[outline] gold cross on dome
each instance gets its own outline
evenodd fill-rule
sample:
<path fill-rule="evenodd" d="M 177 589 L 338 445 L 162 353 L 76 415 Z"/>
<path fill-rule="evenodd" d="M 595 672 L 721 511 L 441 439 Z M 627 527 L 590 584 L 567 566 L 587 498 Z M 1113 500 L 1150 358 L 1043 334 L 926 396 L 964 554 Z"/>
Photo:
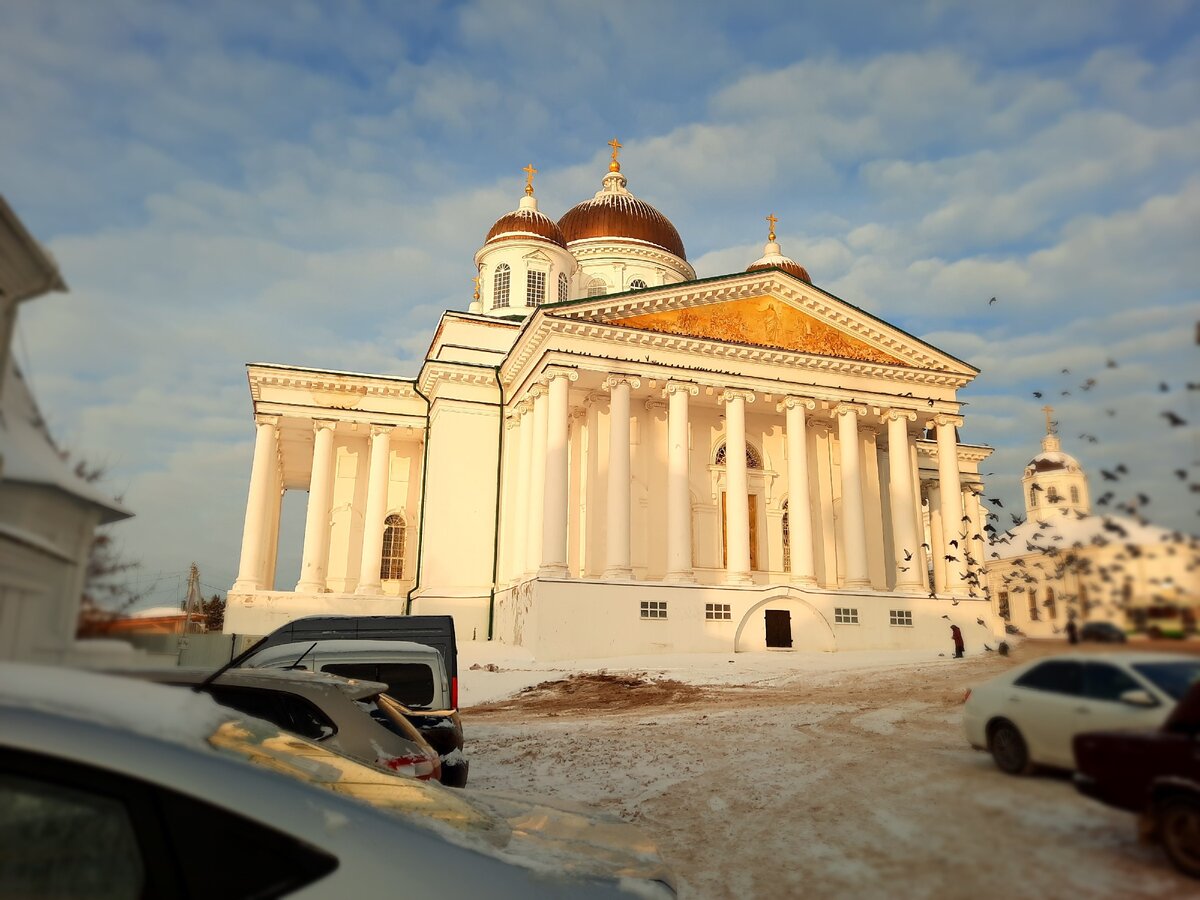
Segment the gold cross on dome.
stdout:
<path fill-rule="evenodd" d="M 618 161 L 618 154 L 623 145 L 619 141 L 615 136 L 608 144 L 612 149 L 612 153 L 610 165 L 610 171 L 616 172 L 620 172 L 620 164 Z"/>
<path fill-rule="evenodd" d="M 533 177 L 538 171 L 532 164 L 529 164 L 521 170 L 526 173 L 527 179 L 525 190 L 526 195 L 533 195 L 533 189 L 532 185 Z"/>
<path fill-rule="evenodd" d="M 778 221 L 777 217 L 770 213 L 766 218 L 770 225 L 769 234 L 769 240 L 773 242 L 776 238 L 775 232 L 774 228 Z"/>
<path fill-rule="evenodd" d="M 473 276 L 472 281 L 474 286 L 474 290 L 473 299 L 477 300 L 480 299 L 479 288 L 480 278 L 478 275 L 474 277 Z"/>
<path fill-rule="evenodd" d="M 1051 417 L 1053 410 L 1052 406 L 1047 405 L 1042 408 L 1046 418 L 1046 424 L 1047 434 L 1053 434 L 1053 425 Z"/>

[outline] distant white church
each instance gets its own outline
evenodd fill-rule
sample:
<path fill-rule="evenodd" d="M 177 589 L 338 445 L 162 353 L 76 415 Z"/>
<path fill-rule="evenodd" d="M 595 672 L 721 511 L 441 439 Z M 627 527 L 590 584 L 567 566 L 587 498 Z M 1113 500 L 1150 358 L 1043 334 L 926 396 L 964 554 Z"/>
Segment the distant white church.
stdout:
<path fill-rule="evenodd" d="M 1195 629 L 1200 622 L 1200 541 L 1190 535 L 1165 529 L 1132 517 L 1094 512 L 1087 475 L 1075 457 L 1064 452 L 1050 420 L 1051 409 L 1046 407 L 1047 429 L 1040 452 L 1025 466 L 1022 482 L 1026 519 L 990 545 L 986 564 L 986 580 L 997 617 L 1033 637 L 1050 637 L 1063 632 L 1068 621 L 1108 621 L 1131 631 L 1157 627 L 1171 633 Z M 1101 496 L 1099 502 L 1107 506 L 1110 498 Z"/>
<path fill-rule="evenodd" d="M 962 625 L 970 650 L 994 632 L 982 585 L 983 554 L 980 464 L 991 448 L 961 442 L 959 392 L 978 370 L 813 285 L 804 268 L 782 254 L 772 227 L 763 255 L 743 272 L 697 280 L 678 232 L 667 218 L 628 190 L 616 145 L 600 190 L 555 221 L 537 208 L 530 169 L 520 206 L 493 224 L 474 259 L 480 276 L 469 312 L 445 312 L 415 378 L 256 364 L 247 367 L 257 432 L 238 577 L 229 594 L 226 631 L 261 635 L 290 618 L 313 613 L 453 615 L 459 636 L 525 645 L 541 659 L 659 652 L 949 646 L 949 620 Z M 281 498 L 285 490 L 309 491 L 300 582 L 275 583 Z"/>

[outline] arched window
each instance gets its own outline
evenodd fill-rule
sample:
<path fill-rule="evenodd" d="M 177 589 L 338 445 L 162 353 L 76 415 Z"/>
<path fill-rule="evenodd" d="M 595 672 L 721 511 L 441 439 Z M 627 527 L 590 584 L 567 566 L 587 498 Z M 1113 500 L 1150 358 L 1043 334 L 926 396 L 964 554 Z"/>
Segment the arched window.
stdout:
<path fill-rule="evenodd" d="M 757 450 L 751 444 L 747 443 L 746 448 L 746 465 L 748 469 L 759 470 L 763 469 L 763 464 L 762 459 Z M 714 464 L 720 466 L 725 465 L 726 459 L 726 445 L 722 444 L 718 449 L 714 458 Z"/>
<path fill-rule="evenodd" d="M 526 305 L 531 307 L 540 306 L 545 302 L 546 286 L 546 272 L 531 270 L 527 272 L 527 284 Z"/>
<path fill-rule="evenodd" d="M 1047 496 L 1049 503 L 1054 504 L 1058 503 L 1061 499 L 1056 487 L 1052 485 L 1047 489 Z"/>
<path fill-rule="evenodd" d="M 386 516 L 383 544 L 380 576 L 382 580 L 401 580 L 404 576 L 404 564 L 406 537 L 406 524 L 403 517 L 397 514 Z"/>
<path fill-rule="evenodd" d="M 639 278 L 631 281 L 629 285 L 629 289 L 634 290 L 647 288 L 647 284 L 644 280 Z"/>
<path fill-rule="evenodd" d="M 1037 592 L 1036 588 L 1029 588 L 1029 616 L 1031 621 L 1039 621 L 1039 612 L 1037 602 Z"/>
<path fill-rule="evenodd" d="M 497 268 L 494 275 L 493 308 L 501 308 L 509 306 L 511 274 L 509 264 L 501 263 Z"/>
<path fill-rule="evenodd" d="M 1047 610 L 1049 618 L 1054 621 L 1057 617 L 1057 610 L 1054 590 L 1048 586 L 1046 589 L 1046 598 L 1043 604 Z"/>
<path fill-rule="evenodd" d="M 1029 505 L 1031 508 L 1037 506 L 1037 493 L 1034 487 L 1031 486 L 1029 496 Z"/>
<path fill-rule="evenodd" d="M 1001 591 L 998 593 L 999 615 L 1003 620 L 1008 621 L 1012 618 L 1009 605 L 1009 595 L 1007 591 Z"/>
<path fill-rule="evenodd" d="M 1072 504 L 1078 504 L 1080 500 L 1079 490 L 1077 486 L 1070 486 L 1070 496 Z"/>
<path fill-rule="evenodd" d="M 782 570 L 785 572 L 791 572 L 790 557 L 790 526 L 788 502 L 786 499 L 781 506 L 783 511 L 781 520 L 782 536 Z"/>
<path fill-rule="evenodd" d="M 566 273 L 560 273 L 558 277 L 558 302 L 566 302 L 568 299 L 568 287 L 569 283 Z"/>
<path fill-rule="evenodd" d="M 587 292 L 587 297 L 594 297 L 603 295 L 607 293 L 607 285 L 603 279 L 595 277 L 588 283 Z"/>

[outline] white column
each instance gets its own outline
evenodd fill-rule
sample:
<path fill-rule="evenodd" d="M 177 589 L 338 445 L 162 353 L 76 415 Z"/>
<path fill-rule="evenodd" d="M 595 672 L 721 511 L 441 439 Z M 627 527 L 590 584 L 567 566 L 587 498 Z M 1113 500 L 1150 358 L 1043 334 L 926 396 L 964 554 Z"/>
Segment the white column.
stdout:
<path fill-rule="evenodd" d="M 381 560 L 387 510 L 390 476 L 391 426 L 372 425 L 370 429 L 370 452 L 361 562 L 356 594 L 377 595 L 382 593 L 381 578 Z"/>
<path fill-rule="evenodd" d="M 527 499 L 527 520 L 525 574 L 532 576 L 536 574 L 541 564 L 545 485 L 545 455 L 547 435 L 547 397 L 544 385 L 534 384 L 529 391 L 532 400 L 530 462 Z"/>
<path fill-rule="evenodd" d="M 518 433 L 518 455 L 515 475 L 513 479 L 514 490 L 507 503 L 507 514 L 513 534 L 509 569 L 511 581 L 517 581 L 526 570 L 527 549 L 529 538 L 529 501 L 533 436 L 532 401 L 523 399 L 514 406 Z"/>
<path fill-rule="evenodd" d="M 947 560 L 946 589 L 950 594 L 965 595 L 965 586 L 966 550 L 960 537 L 963 530 L 960 475 L 959 475 L 955 429 L 962 424 L 962 418 L 954 415 L 938 415 L 932 421 L 937 427 L 936 432 L 942 525 L 944 536 L 943 554 L 956 557 L 957 561 Z M 957 541 L 958 547 L 950 546 L 951 539 Z"/>
<path fill-rule="evenodd" d="M 688 397 L 698 394 L 698 386 L 689 383 L 669 381 L 664 389 L 668 399 L 667 548 L 667 566 L 664 582 L 691 582 L 695 580 L 692 564 L 692 516 L 689 477 L 689 452 Z"/>
<path fill-rule="evenodd" d="M 922 540 L 917 537 L 915 511 L 917 504 L 913 492 L 910 437 L 907 423 L 916 419 L 915 410 L 891 409 L 885 414 L 888 430 L 888 457 L 891 517 L 896 566 L 895 590 L 917 592 L 923 588 L 920 574 Z"/>
<path fill-rule="evenodd" d="M 569 478 L 568 460 L 569 408 L 569 382 L 578 379 L 578 373 L 572 370 L 548 372 L 548 396 L 547 400 L 545 458 L 545 485 L 543 497 L 543 512 L 542 549 L 538 575 L 544 577 L 564 578 L 569 576 L 567 549 Z"/>
<path fill-rule="evenodd" d="M 313 593 L 323 592 L 326 588 L 326 572 L 329 540 L 331 507 L 335 457 L 333 445 L 335 421 L 318 420 L 313 423 L 315 436 L 314 449 L 307 509 L 300 579 L 296 587 L 296 592 Z"/>
<path fill-rule="evenodd" d="M 968 536 L 964 543 L 970 550 L 972 559 L 968 566 L 968 573 L 973 572 L 976 576 L 976 584 L 969 586 L 970 590 L 982 596 L 986 580 L 984 572 L 986 545 L 983 539 L 983 514 L 978 493 L 971 487 L 963 486 L 963 502 L 965 513 L 970 519 Z M 976 535 L 981 535 L 977 540 Z"/>
<path fill-rule="evenodd" d="M 816 576 L 812 529 L 813 514 L 810 501 L 809 468 L 805 411 L 815 408 L 814 400 L 790 396 L 777 405 L 777 411 L 787 411 L 785 424 L 787 451 L 788 503 L 791 582 L 800 585 L 816 585 Z"/>
<path fill-rule="evenodd" d="M 263 587 L 263 549 L 266 539 L 264 532 L 267 528 L 273 490 L 273 474 L 277 466 L 278 418 L 273 416 L 256 416 L 255 446 L 248 495 L 238 575 L 231 592 L 250 592 Z"/>
<path fill-rule="evenodd" d="M 868 561 L 866 542 L 861 465 L 857 424 L 857 416 L 864 414 L 865 409 L 857 405 L 843 403 L 837 405 L 834 411 L 838 418 L 842 489 L 842 529 L 845 548 L 845 573 L 844 588 L 870 588 Z"/>
<path fill-rule="evenodd" d="M 934 591 L 939 594 L 947 592 L 947 562 L 945 558 L 947 546 L 946 544 L 940 495 L 941 489 L 937 481 L 926 482 L 926 488 L 930 517 L 930 554 L 933 564 Z"/>
<path fill-rule="evenodd" d="M 630 535 L 631 527 L 630 416 L 630 388 L 640 386 L 640 380 L 612 374 L 604 382 L 610 393 L 609 437 L 607 501 L 606 562 L 603 576 L 605 580 L 632 580 Z"/>
<path fill-rule="evenodd" d="M 754 400 L 753 392 L 726 389 L 721 397 L 726 407 L 726 542 L 727 554 L 725 582 L 732 584 L 751 584 L 750 528 L 748 504 L 748 478 L 746 456 L 745 404 Z"/>
<path fill-rule="evenodd" d="M 915 502 L 913 527 L 920 543 L 925 544 L 924 496 L 919 471 L 918 450 L 915 438 L 910 443 L 910 462 L 911 478 Z M 918 555 L 920 560 L 919 577 L 922 590 L 928 592 L 931 588 L 929 572 L 930 557 L 923 545 L 913 552 Z"/>

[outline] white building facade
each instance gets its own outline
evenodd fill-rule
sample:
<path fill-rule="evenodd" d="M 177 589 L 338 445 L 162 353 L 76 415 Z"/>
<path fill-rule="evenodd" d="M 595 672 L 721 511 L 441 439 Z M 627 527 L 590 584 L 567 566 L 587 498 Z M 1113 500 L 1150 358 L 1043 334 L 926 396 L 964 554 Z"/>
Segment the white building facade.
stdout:
<path fill-rule="evenodd" d="M 495 639 L 529 647 L 540 659 L 661 652 L 949 646 L 949 618 L 976 646 L 995 632 L 980 586 L 983 557 L 980 463 L 991 449 L 960 442 L 961 410 L 955 395 L 978 371 L 811 284 L 806 270 L 782 254 L 772 232 L 763 256 L 745 272 L 697 281 L 674 226 L 628 191 L 615 152 L 601 191 L 555 222 L 539 211 L 530 185 L 520 206 L 493 226 L 476 258 L 480 285 L 470 312 L 444 314 L 417 377 L 399 378 L 264 365 L 248 367 L 257 433 L 238 581 L 230 591 L 225 630 L 256 635 L 305 614 L 452 614 L 460 639 Z M 309 491 L 302 568 L 297 585 L 278 585 L 275 575 L 281 495 L 288 489 Z"/>

